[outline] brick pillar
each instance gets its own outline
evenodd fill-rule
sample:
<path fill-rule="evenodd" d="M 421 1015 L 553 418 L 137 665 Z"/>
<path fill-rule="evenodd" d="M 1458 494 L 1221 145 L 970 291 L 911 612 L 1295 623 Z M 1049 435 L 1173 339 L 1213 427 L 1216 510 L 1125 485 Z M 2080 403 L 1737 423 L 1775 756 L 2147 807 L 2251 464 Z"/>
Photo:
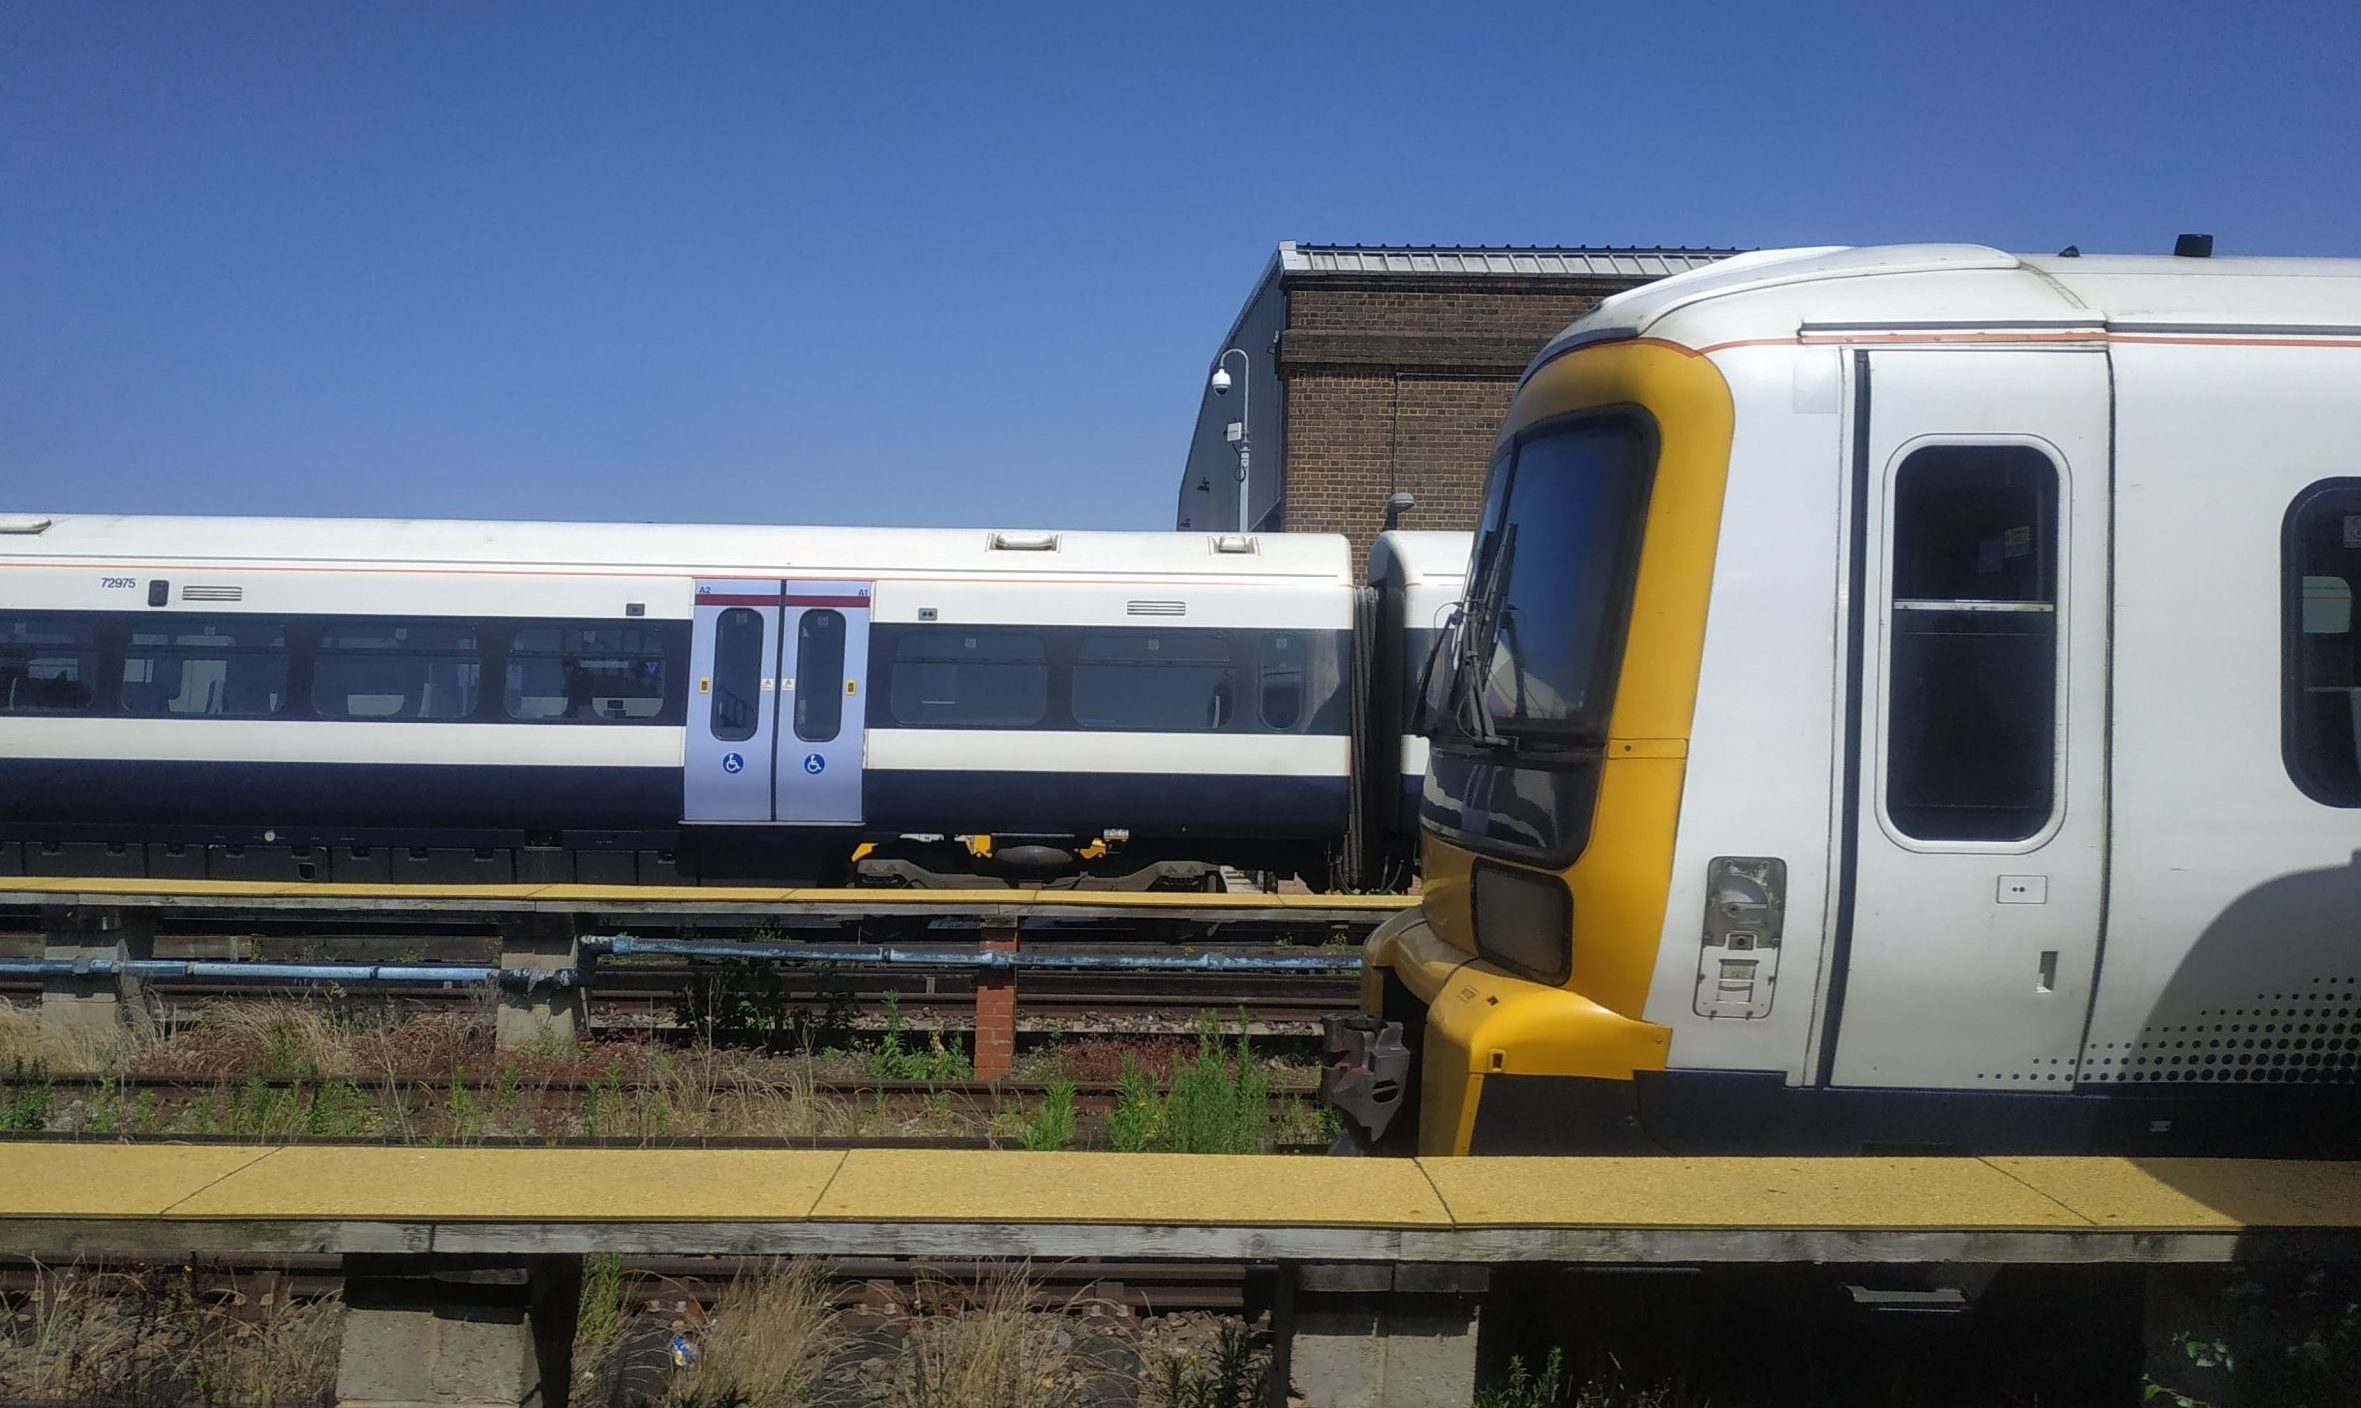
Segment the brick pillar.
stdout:
<path fill-rule="evenodd" d="M 1005 968 L 981 968 L 978 974 L 975 998 L 974 1067 L 977 1080 L 1004 1079 L 1012 1070 L 1016 1039 L 1016 985 L 1013 971 Z M 979 943 L 985 953 L 1015 954 L 1018 944 L 1016 920 L 987 920 Z"/>

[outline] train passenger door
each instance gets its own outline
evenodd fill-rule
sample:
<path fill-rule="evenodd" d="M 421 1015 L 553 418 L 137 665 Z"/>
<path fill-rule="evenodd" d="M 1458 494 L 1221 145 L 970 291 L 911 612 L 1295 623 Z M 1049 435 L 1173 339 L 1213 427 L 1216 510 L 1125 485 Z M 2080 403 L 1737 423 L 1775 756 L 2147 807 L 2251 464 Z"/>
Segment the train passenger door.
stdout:
<path fill-rule="evenodd" d="M 2071 1088 L 2099 953 L 2105 858 L 2110 379 L 2103 349 L 2078 346 L 2039 350 L 1917 349 L 1857 353 L 1852 501 L 1857 560 L 1849 566 L 1858 655 L 1851 679 L 1858 729 L 1840 835 L 1853 852 L 1821 1027 L 1822 1080 L 1836 1085 L 2065 1090 Z"/>
<path fill-rule="evenodd" d="M 772 821 L 777 688 L 781 647 L 782 583 L 775 580 L 701 580 L 696 584 L 692 660 L 695 689 L 690 698 L 685 751 L 684 820 L 691 822 L 768 822 Z"/>
<path fill-rule="evenodd" d="M 783 822 L 858 823 L 863 817 L 861 790 L 871 584 L 833 581 L 789 581 L 784 584 L 782 633 L 784 654 L 778 696 L 780 713 L 774 795 L 776 819 Z"/>

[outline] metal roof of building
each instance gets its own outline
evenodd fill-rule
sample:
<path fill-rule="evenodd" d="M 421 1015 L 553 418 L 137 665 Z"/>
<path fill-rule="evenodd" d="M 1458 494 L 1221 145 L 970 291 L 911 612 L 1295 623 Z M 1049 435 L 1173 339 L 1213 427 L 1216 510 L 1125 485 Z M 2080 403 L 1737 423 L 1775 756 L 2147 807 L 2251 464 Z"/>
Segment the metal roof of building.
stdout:
<path fill-rule="evenodd" d="M 1722 248 L 1447 246 L 1405 246 L 1315 245 L 1287 241 L 1278 246 L 1277 263 L 1282 273 L 1540 277 L 1660 278 L 1711 265 L 1742 251 Z"/>

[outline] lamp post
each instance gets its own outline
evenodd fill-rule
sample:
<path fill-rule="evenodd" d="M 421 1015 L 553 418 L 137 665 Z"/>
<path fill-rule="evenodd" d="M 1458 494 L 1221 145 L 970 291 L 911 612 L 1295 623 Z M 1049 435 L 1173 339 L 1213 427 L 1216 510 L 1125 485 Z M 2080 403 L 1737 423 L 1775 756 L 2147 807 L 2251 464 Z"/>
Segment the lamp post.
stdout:
<path fill-rule="evenodd" d="M 1238 496 L 1237 529 L 1242 534 L 1253 530 L 1249 520 L 1251 383 L 1251 358 L 1241 348 L 1231 347 L 1220 354 L 1210 381 L 1211 390 L 1218 396 L 1225 394 L 1233 382 L 1225 366 L 1229 356 L 1236 355 L 1241 359 L 1240 381 L 1242 402 L 1240 419 L 1229 426 L 1230 438 L 1237 448 L 1237 492 Z"/>

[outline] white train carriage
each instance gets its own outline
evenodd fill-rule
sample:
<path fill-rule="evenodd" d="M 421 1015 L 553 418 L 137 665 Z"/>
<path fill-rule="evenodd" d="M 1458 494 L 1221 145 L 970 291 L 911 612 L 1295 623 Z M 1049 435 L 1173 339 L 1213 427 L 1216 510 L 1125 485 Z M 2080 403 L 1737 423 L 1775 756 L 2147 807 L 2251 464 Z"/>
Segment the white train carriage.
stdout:
<path fill-rule="evenodd" d="M 881 878 L 914 878 L 932 857 L 895 872 L 892 848 L 904 834 L 1012 833 L 1045 841 L 1012 857 L 1047 865 L 1100 835 L 1129 836 L 1110 871 L 1170 858 L 1325 872 L 1347 822 L 1354 590 L 1341 537 L 13 515 L 0 523 L 0 864 L 36 873 L 366 878 L 642 880 L 820 874 L 865 838 L 884 843 Z"/>
<path fill-rule="evenodd" d="M 1426 789 L 1423 907 L 1374 937 L 1364 1015 L 1338 1030 L 1331 1088 L 1358 1120 L 1436 1153 L 1581 1148 L 2345 1149 L 2361 1145 L 2361 655 L 2352 602 L 2361 577 L 2361 261 L 2015 256 L 1975 246 L 1756 253 L 1612 298 L 1538 356 L 1506 417 Z"/>

